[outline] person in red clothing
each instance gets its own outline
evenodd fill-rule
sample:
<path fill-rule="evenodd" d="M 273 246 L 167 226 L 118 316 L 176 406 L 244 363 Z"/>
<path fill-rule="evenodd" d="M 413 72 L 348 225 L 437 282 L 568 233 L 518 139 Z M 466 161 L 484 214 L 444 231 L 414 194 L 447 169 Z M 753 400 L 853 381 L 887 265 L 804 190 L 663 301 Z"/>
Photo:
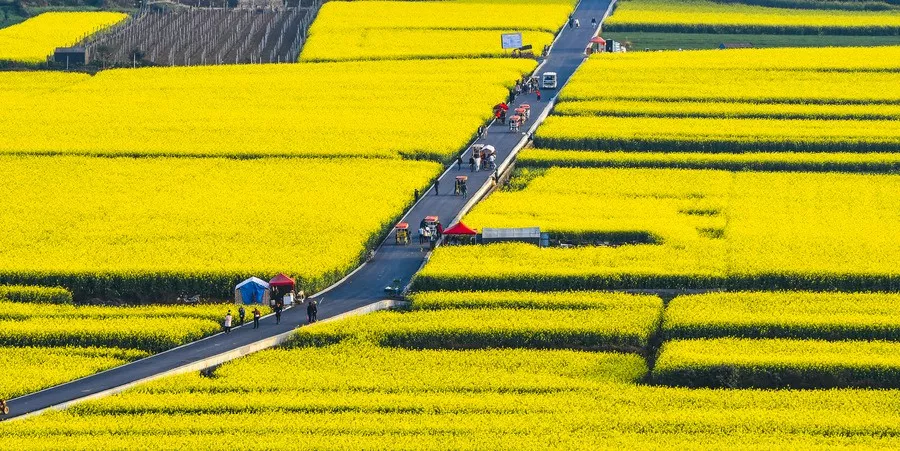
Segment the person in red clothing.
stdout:
<path fill-rule="evenodd" d="M 538 88 L 536 91 L 537 100 L 540 101 L 541 101 L 541 92 Z"/>

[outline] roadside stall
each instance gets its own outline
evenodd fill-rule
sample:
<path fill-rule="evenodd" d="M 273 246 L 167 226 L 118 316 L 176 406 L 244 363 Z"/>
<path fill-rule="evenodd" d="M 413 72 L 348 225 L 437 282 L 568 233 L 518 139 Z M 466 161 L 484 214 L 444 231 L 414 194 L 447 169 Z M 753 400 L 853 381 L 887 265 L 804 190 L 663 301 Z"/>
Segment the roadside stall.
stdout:
<path fill-rule="evenodd" d="M 269 281 L 270 291 L 271 305 L 274 305 L 277 300 L 282 300 L 284 305 L 288 305 L 293 304 L 294 300 L 295 281 L 282 273 L 280 273 Z"/>
<path fill-rule="evenodd" d="M 269 284 L 263 280 L 256 277 L 250 277 L 235 286 L 234 295 L 236 304 L 269 304 Z"/>
<path fill-rule="evenodd" d="M 605 51 L 606 47 L 606 40 L 598 36 L 591 39 L 585 53 L 588 55 L 590 55 L 594 53 L 601 52 Z"/>
<path fill-rule="evenodd" d="M 447 242 L 449 245 L 453 245 L 476 244 L 477 231 L 467 226 L 464 223 L 460 222 L 444 230 L 444 234 L 447 238 Z"/>
<path fill-rule="evenodd" d="M 405 222 L 399 222 L 395 227 L 395 238 L 396 244 L 401 245 L 406 245 L 410 244 L 410 239 L 409 224 Z"/>

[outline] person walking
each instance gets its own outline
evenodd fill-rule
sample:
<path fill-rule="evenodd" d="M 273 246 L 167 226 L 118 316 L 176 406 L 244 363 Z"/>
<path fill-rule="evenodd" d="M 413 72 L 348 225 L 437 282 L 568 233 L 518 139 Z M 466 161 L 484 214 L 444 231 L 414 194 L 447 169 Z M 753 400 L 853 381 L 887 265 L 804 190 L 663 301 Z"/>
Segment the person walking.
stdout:
<path fill-rule="evenodd" d="M 239 325 L 243 326 L 245 321 L 245 316 L 246 312 L 244 306 L 240 306 L 240 307 L 238 311 L 239 319 Z"/>
<path fill-rule="evenodd" d="M 596 28 L 597 24 L 597 19 L 592 17 L 591 22 L 591 26 L 592 28 Z"/>
<path fill-rule="evenodd" d="M 467 198 L 467 184 L 463 183 L 461 186 L 461 192 L 463 197 L 466 198 Z"/>
<path fill-rule="evenodd" d="M 223 324 L 225 333 L 228 334 L 230 333 L 232 326 L 232 315 L 230 310 L 229 310 L 226 315 Z"/>
<path fill-rule="evenodd" d="M 541 101 L 541 93 L 540 89 L 537 89 L 536 92 L 537 101 Z"/>
<path fill-rule="evenodd" d="M 440 181 L 439 179 L 436 179 L 434 185 L 434 187 L 435 195 L 439 195 L 439 191 Z"/>
<path fill-rule="evenodd" d="M 462 155 L 459 155 L 457 158 L 458 171 L 459 170 L 461 170 L 461 167 L 463 163 Z"/>
<path fill-rule="evenodd" d="M 317 320 L 316 315 L 317 317 L 317 304 L 315 300 L 310 300 L 307 307 L 308 323 L 315 323 Z"/>
<path fill-rule="evenodd" d="M 425 229 L 420 227 L 418 230 L 419 238 L 419 244 L 424 244 L 425 240 Z"/>
<path fill-rule="evenodd" d="M 419 190 L 416 188 L 414 191 L 414 201 L 418 201 L 419 197 Z"/>
<path fill-rule="evenodd" d="M 283 308 L 283 304 L 279 301 L 275 306 L 274 311 L 275 309 L 276 325 L 280 323 Z"/>
<path fill-rule="evenodd" d="M 577 18 L 573 20 L 575 21 L 574 22 L 575 28 L 580 28 L 580 22 Z"/>
<path fill-rule="evenodd" d="M 259 327 L 259 322 L 261 315 L 261 313 L 258 308 L 254 308 L 252 312 L 253 315 L 254 325 L 253 329 L 258 329 Z"/>

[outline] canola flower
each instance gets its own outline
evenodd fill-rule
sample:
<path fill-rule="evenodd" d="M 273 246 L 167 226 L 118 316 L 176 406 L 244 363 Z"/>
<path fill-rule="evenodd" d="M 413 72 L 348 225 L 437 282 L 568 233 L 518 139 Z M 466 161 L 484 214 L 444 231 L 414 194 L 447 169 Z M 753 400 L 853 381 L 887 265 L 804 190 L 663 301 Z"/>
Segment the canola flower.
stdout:
<path fill-rule="evenodd" d="M 84 37 L 127 19 L 127 14 L 112 12 L 47 12 L 20 23 L 0 30 L 0 60 L 13 61 L 27 63 L 40 63 L 45 61 L 53 52 L 55 48 L 71 46 Z"/>
<path fill-rule="evenodd" d="M 819 104 L 797 103 L 766 103 L 673 101 L 663 102 L 648 100 L 621 100 L 606 99 L 602 100 L 561 102 L 554 107 L 554 114 L 568 116 L 618 116 L 625 117 L 728 118 L 805 119 L 879 120 L 892 120 L 900 116 L 900 104 Z"/>
<path fill-rule="evenodd" d="M 412 199 L 413 189 L 422 189 L 440 167 L 437 163 L 375 159 L 257 159 L 253 160 L 169 158 L 120 158 L 5 156 L 0 165 L 0 176 L 5 181 L 0 188 L 0 225 L 9 232 L 0 241 L 0 279 L 35 284 L 62 284 L 82 297 L 104 289 L 157 293 L 161 286 L 173 292 L 186 291 L 226 299 L 232 297 L 234 284 L 251 275 L 270 277 L 281 271 L 297 277 L 301 288 L 309 290 L 325 287 L 356 265 L 368 247 L 372 246 Z M 264 252 L 254 251 L 261 243 L 279 243 Z"/>
<path fill-rule="evenodd" d="M 898 202 L 900 179 L 894 175 L 869 175 L 826 173 L 776 173 L 640 169 L 584 169 L 552 168 L 527 183 L 523 190 L 496 192 L 463 219 L 470 227 L 538 227 L 561 239 L 600 245 L 603 240 L 614 246 L 588 246 L 571 249 L 543 248 L 525 244 L 503 244 L 439 248 L 415 281 L 418 290 L 559 290 L 612 288 L 714 288 L 894 290 L 898 285 L 896 234 L 897 218 L 892 206 Z M 477 263 L 495 268 L 489 275 L 473 275 L 466 269 Z M 643 236 L 650 239 L 616 247 Z"/>
<path fill-rule="evenodd" d="M 629 352 L 643 352 L 652 334 L 657 330 L 662 312 L 662 302 L 660 298 L 647 297 L 627 299 L 620 298 L 621 302 L 607 305 L 605 309 L 559 309 L 551 311 L 527 309 L 480 309 L 422 310 L 408 313 L 386 312 L 301 329 L 293 340 L 296 345 L 304 346 L 353 341 L 373 342 L 380 345 L 421 349 L 535 348 L 542 349 L 578 349 Z"/>
<path fill-rule="evenodd" d="M 653 307 L 659 301 L 655 296 L 633 295 L 629 294 L 592 291 L 567 291 L 545 292 L 511 291 L 435 291 L 431 292 L 417 292 L 409 296 L 413 310 L 441 310 L 467 308 L 537 309 L 542 310 L 569 309 L 593 309 L 614 311 L 626 305 L 639 306 L 641 301 Z"/>
<path fill-rule="evenodd" d="M 324 449 L 377 448 L 405 449 L 440 448 L 482 449 L 488 447 L 595 449 L 626 449 L 676 446 L 680 449 L 708 449 L 716 446 L 815 449 L 826 447 L 896 447 L 898 428 L 895 411 L 900 407 L 900 391 L 847 389 L 791 391 L 687 389 L 633 384 L 647 368 L 638 356 L 562 351 L 511 350 L 423 351 L 345 345 L 266 351 L 222 365 L 211 378 L 192 373 L 156 381 L 113 396 L 22 421 L 0 423 L 5 444 L 21 450 L 46 449 L 48 442 L 59 448 L 84 450 L 96 447 L 167 449 L 175 444 L 202 449 L 225 449 L 240 441 L 248 449 L 293 449 L 314 447 Z M 276 432 L 247 425 L 280 424 Z"/>
<path fill-rule="evenodd" d="M 843 293 L 781 291 L 777 292 L 739 292 L 678 296 L 668 304 L 662 329 L 667 338 L 709 338 L 720 337 L 821 339 L 834 340 L 870 340 L 874 339 L 897 340 L 900 336 L 900 295 L 889 293 Z"/>
<path fill-rule="evenodd" d="M 900 35 L 900 14 L 896 10 L 884 11 L 855 11 L 782 8 L 734 3 L 724 4 L 706 0 L 622 0 L 615 12 L 604 24 L 604 31 L 643 31 L 685 33 L 810 34 L 841 35 Z"/>
<path fill-rule="evenodd" d="M 566 20 L 572 9 L 572 2 L 568 0 L 552 0 L 544 2 L 524 2 L 513 4 L 498 2 L 465 2 L 447 1 L 409 2 L 377 1 L 334 2 L 324 4 L 310 30 L 310 35 L 302 50 L 300 61 L 319 61 L 495 57 L 509 56 L 510 52 L 501 48 L 500 33 L 514 31 L 523 32 L 523 43 L 539 49 L 553 41 L 553 35 Z M 369 20 L 376 16 L 380 20 Z"/>
<path fill-rule="evenodd" d="M 900 361 L 897 357 L 900 343 L 879 341 L 843 341 L 833 342 L 813 340 L 715 338 L 717 339 L 677 340 L 664 342 L 651 377 L 656 383 L 693 387 L 709 387 L 810 388 L 849 387 L 892 388 L 900 387 Z"/>
<path fill-rule="evenodd" d="M 900 153 L 792 152 L 701 153 L 697 152 L 642 152 L 563 150 L 547 149 L 527 149 L 517 156 L 517 168 L 530 168 L 534 170 L 553 167 L 644 168 L 713 169 L 736 171 L 746 170 L 761 171 L 864 172 L 879 172 L 884 173 L 900 171 Z"/>
<path fill-rule="evenodd" d="M 511 85 L 537 64 L 531 59 L 456 60 L 396 61 L 305 64 L 213 66 L 110 70 L 48 92 L 30 92 L 19 74 L 0 73 L 0 87 L 11 77 L 20 88 L 15 95 L 4 95 L 0 88 L 0 153 L 10 153 L 258 157 L 263 156 L 350 156 L 446 160 L 466 145 L 479 125 L 491 115 L 490 107 L 505 98 Z M 36 85 L 46 86 L 46 76 L 34 75 Z M 430 120 L 432 111 L 441 111 L 440 120 Z"/>
<path fill-rule="evenodd" d="M 6 301 L 19 302 L 24 304 L 14 306 L 18 308 L 25 306 L 31 307 L 31 305 L 23 303 L 53 304 L 72 304 L 73 300 L 72 293 L 65 289 L 60 287 L 25 286 L 19 285 L 0 285 L 0 303 L 6 303 Z"/>
<path fill-rule="evenodd" d="M 535 144 L 542 147 L 595 150 L 603 149 L 631 151 L 718 152 L 775 152 L 782 151 L 805 152 L 900 152 L 900 131 L 895 120 L 820 120 L 684 118 L 656 117 L 637 118 L 629 117 L 602 117 L 556 116 L 547 118 L 535 135 Z M 589 134 L 586 130 L 596 131 Z"/>

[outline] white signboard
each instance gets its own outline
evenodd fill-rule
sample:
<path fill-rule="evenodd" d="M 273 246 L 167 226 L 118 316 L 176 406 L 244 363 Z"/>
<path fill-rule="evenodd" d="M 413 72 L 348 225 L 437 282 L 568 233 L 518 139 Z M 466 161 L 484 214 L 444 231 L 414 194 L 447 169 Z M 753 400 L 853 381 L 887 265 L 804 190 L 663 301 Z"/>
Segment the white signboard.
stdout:
<path fill-rule="evenodd" d="M 523 41 L 521 33 L 503 33 L 501 36 L 501 43 L 503 49 L 517 49 L 523 46 Z"/>

